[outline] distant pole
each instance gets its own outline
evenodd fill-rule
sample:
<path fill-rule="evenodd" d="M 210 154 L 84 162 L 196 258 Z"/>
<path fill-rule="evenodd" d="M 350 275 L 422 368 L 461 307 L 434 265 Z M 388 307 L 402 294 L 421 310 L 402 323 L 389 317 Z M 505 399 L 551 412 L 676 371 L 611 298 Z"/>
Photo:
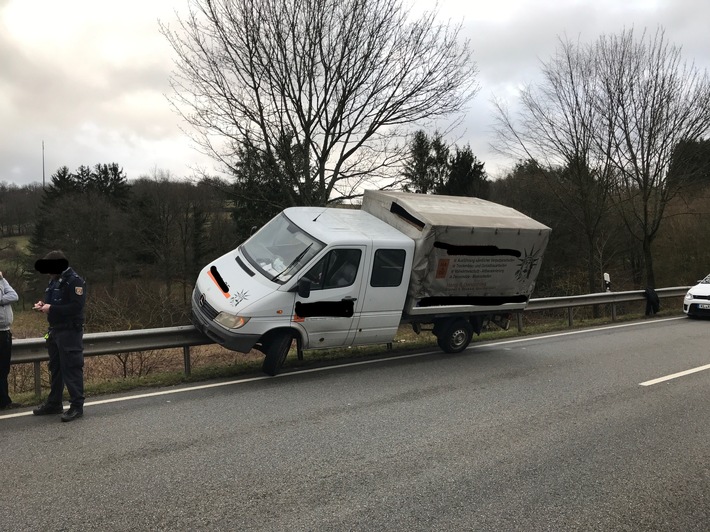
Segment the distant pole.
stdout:
<path fill-rule="evenodd" d="M 45 187 L 45 165 L 44 146 L 44 142 L 42 139 L 42 165 L 43 185 L 43 190 Z"/>

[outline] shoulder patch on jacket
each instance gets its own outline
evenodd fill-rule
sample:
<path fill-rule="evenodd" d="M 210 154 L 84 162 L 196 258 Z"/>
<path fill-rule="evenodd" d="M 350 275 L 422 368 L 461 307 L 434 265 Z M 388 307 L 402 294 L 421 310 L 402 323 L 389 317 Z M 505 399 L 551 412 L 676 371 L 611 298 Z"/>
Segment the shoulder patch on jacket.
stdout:
<path fill-rule="evenodd" d="M 77 286 L 76 288 L 75 286 L 75 291 L 76 295 L 80 295 L 79 296 L 83 295 L 83 287 Z"/>

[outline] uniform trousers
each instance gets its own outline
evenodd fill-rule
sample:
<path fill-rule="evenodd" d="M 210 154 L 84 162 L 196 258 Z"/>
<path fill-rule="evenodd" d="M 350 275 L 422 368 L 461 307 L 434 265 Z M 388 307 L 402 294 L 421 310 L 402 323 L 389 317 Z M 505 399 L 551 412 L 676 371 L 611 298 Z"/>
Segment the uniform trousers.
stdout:
<path fill-rule="evenodd" d="M 69 396 L 70 406 L 83 410 L 84 397 L 83 368 L 84 364 L 83 349 L 83 330 L 79 328 L 61 329 L 50 329 L 47 344 L 49 359 L 49 366 L 51 377 L 51 383 L 50 392 L 46 404 L 61 405 L 64 386 L 66 386 Z"/>

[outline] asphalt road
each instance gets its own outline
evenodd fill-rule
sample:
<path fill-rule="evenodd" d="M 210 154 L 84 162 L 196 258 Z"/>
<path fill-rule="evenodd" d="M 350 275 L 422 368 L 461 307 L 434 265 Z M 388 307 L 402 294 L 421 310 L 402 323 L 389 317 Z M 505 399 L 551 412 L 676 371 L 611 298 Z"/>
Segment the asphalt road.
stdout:
<path fill-rule="evenodd" d="M 145 391 L 140 395 L 101 397 L 87 403 L 83 420 L 61 424 L 58 416 L 36 418 L 25 409 L 0 416 L 0 529 L 10 531 L 79 530 L 329 530 L 613 531 L 618 530 L 707 531 L 710 527 L 710 367 L 655 383 L 654 379 L 710 365 L 710 322 L 684 319 L 656 319 L 595 329 L 476 345 L 458 356 L 435 352 L 362 364 L 244 381 Z"/>

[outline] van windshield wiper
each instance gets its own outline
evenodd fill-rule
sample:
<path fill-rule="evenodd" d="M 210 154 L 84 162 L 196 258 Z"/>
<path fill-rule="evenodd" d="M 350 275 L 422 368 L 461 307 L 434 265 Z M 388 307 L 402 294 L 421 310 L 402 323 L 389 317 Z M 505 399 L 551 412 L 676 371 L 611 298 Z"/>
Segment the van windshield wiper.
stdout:
<path fill-rule="evenodd" d="M 274 281 L 282 275 L 291 269 L 299 262 L 300 262 L 312 246 L 314 244 L 311 242 L 290 264 L 279 273 L 272 278 L 272 281 Z"/>

